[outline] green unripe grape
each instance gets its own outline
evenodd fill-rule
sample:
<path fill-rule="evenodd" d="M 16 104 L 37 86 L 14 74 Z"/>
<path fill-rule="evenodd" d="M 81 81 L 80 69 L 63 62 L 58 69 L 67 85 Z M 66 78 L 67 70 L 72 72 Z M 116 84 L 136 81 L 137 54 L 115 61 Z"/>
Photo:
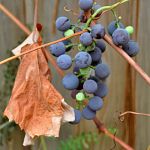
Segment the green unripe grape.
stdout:
<path fill-rule="evenodd" d="M 123 18 L 120 16 L 117 18 L 120 20 Z"/>
<path fill-rule="evenodd" d="M 125 28 L 126 30 L 129 34 L 133 34 L 134 30 L 135 29 L 131 26 L 128 26 Z"/>
<path fill-rule="evenodd" d="M 85 95 L 81 92 L 76 95 L 76 100 L 79 101 L 83 101 L 85 99 Z"/>
<path fill-rule="evenodd" d="M 70 36 L 74 34 L 74 31 L 72 29 L 68 29 L 68 30 L 64 32 L 64 35 L 65 37 Z"/>

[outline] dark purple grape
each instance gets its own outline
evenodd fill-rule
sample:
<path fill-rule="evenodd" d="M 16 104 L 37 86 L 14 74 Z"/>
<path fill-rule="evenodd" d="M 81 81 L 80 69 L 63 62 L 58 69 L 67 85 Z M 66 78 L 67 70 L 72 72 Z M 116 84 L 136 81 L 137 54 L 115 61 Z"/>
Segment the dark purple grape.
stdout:
<path fill-rule="evenodd" d="M 111 35 L 112 37 L 113 32 L 118 28 L 117 23 L 116 21 L 112 21 L 108 26 L 108 31 L 109 35 Z M 120 22 L 119 23 L 119 28 L 123 28 L 124 29 L 125 28 L 123 24 Z"/>
<path fill-rule="evenodd" d="M 93 4 L 93 0 L 79 0 L 79 5 L 82 10 L 87 11 L 92 8 Z"/>
<path fill-rule="evenodd" d="M 94 94 L 96 96 L 100 96 L 98 97 L 104 98 L 108 93 L 108 89 L 106 84 L 101 82 L 98 83 L 98 88 Z"/>
<path fill-rule="evenodd" d="M 103 101 L 100 97 L 96 96 L 92 97 L 94 98 L 91 98 L 88 104 L 88 106 L 91 110 L 96 111 L 100 110 L 101 109 L 103 105 Z"/>
<path fill-rule="evenodd" d="M 107 65 L 103 63 L 98 65 L 97 65 L 95 70 L 95 74 L 99 79 L 103 80 L 107 78 L 109 76 L 110 72 L 110 71 Z"/>
<path fill-rule="evenodd" d="M 95 12 L 100 8 L 102 7 L 98 4 L 94 3 L 92 9 L 91 10 L 91 14 L 95 14 L 93 13 Z M 95 16 L 95 17 L 99 17 L 101 15 L 101 11 L 100 13 Z"/>
<path fill-rule="evenodd" d="M 84 119 L 91 120 L 95 118 L 96 116 L 96 111 L 91 110 L 88 106 L 86 107 L 82 110 L 82 116 Z"/>
<path fill-rule="evenodd" d="M 98 47 L 94 47 L 96 48 L 91 52 L 90 51 L 90 55 L 92 59 L 92 63 L 96 62 L 100 62 L 101 60 L 102 55 L 101 51 Z"/>
<path fill-rule="evenodd" d="M 99 41 L 96 41 L 96 47 L 98 47 L 101 51 L 102 53 L 105 52 L 106 48 L 106 44 L 101 40 L 97 40 Z"/>
<path fill-rule="evenodd" d="M 71 26 L 70 20 L 66 17 L 64 16 L 57 18 L 56 23 L 56 27 L 59 31 L 63 31 L 63 32 L 69 29 Z"/>
<path fill-rule="evenodd" d="M 93 40 L 91 34 L 87 32 L 86 32 L 82 34 L 81 34 L 80 38 L 80 42 L 85 46 L 88 46 L 92 44 Z"/>
<path fill-rule="evenodd" d="M 78 52 L 75 57 L 75 65 L 80 68 L 85 68 L 89 66 L 90 64 L 91 66 L 92 60 L 92 59 L 90 55 L 86 52 Z"/>
<path fill-rule="evenodd" d="M 94 91 L 95 93 L 98 87 L 97 84 L 94 80 L 86 80 L 83 85 L 83 87 L 84 91 L 90 94 L 94 93 Z"/>
<path fill-rule="evenodd" d="M 125 47 L 123 47 L 123 48 L 126 53 L 131 57 L 132 57 L 136 56 L 140 49 L 139 50 L 139 46 L 138 43 L 132 40 L 131 39 Z"/>
<path fill-rule="evenodd" d="M 75 65 L 73 68 L 73 72 L 74 74 L 78 74 L 80 70 L 80 68 L 79 67 Z"/>
<path fill-rule="evenodd" d="M 66 70 L 70 68 L 72 64 L 72 60 L 70 56 L 65 54 L 62 55 L 57 58 L 57 64 L 59 67 L 60 68 L 63 70 Z"/>
<path fill-rule="evenodd" d="M 100 8 L 101 8 L 101 5 L 97 4 L 93 4 L 92 10 L 94 11 L 94 12 Z"/>
<path fill-rule="evenodd" d="M 79 84 L 79 80 L 76 75 L 75 75 L 71 73 L 68 74 L 63 78 L 62 83 L 64 87 L 65 88 L 69 90 L 73 90 L 77 88 Z"/>
<path fill-rule="evenodd" d="M 79 84 L 77 88 L 77 90 L 82 90 L 83 88 L 83 84 L 82 80 L 84 79 L 79 79 Z"/>
<path fill-rule="evenodd" d="M 87 79 L 90 80 L 94 80 L 97 84 L 99 81 L 99 79 L 95 76 L 91 76 Z"/>
<path fill-rule="evenodd" d="M 52 54 L 57 57 L 65 53 L 66 48 L 65 47 L 64 43 L 62 42 L 58 42 L 58 43 L 51 45 L 49 48 Z"/>
<path fill-rule="evenodd" d="M 74 108 L 75 120 L 72 122 L 69 123 L 74 124 L 78 124 L 80 122 L 81 118 L 81 112 L 79 110 L 75 109 Z"/>
<path fill-rule="evenodd" d="M 117 28 L 119 29 L 116 29 L 113 33 L 112 37 L 113 41 L 114 44 L 118 46 L 123 46 L 127 45 L 130 39 L 128 32 L 124 29 Z"/>
<path fill-rule="evenodd" d="M 100 60 L 96 62 L 96 61 L 91 63 L 92 66 L 97 66 L 97 65 L 102 63 L 102 59 L 100 59 Z"/>
<path fill-rule="evenodd" d="M 93 26 L 92 25 L 91 33 L 92 37 L 98 39 L 99 39 L 103 38 L 105 34 L 105 30 L 104 26 L 101 25 L 101 24 L 97 24 Z"/>

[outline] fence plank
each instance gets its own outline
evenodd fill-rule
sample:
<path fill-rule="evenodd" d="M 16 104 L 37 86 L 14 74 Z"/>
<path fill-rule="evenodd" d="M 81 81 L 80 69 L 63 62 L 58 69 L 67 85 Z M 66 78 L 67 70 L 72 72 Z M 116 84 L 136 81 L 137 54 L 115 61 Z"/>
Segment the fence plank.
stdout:
<path fill-rule="evenodd" d="M 149 16 L 150 10 L 146 7 L 150 5 L 150 1 L 148 0 L 142 1 L 140 0 L 139 15 L 139 24 L 138 41 L 140 45 L 141 50 L 138 56 L 137 57 L 137 61 L 148 74 L 150 75 L 150 68 L 149 64 L 150 56 L 149 46 L 150 36 L 150 18 Z M 147 149 L 150 144 L 150 118 L 144 117 L 137 117 L 136 132 L 136 149 L 139 150 L 143 149 Z M 136 102 L 137 100 L 136 107 L 138 112 L 150 113 L 150 99 L 149 101 L 150 95 L 150 87 L 145 83 L 144 83 L 142 79 L 137 75 L 136 79 L 137 83 L 136 88 Z"/>

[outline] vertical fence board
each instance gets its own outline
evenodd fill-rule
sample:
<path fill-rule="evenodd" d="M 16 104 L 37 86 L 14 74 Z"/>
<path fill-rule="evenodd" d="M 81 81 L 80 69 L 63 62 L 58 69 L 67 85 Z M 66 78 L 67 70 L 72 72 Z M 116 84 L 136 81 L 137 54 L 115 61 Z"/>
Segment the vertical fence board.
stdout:
<path fill-rule="evenodd" d="M 139 17 L 140 17 L 139 21 L 139 25 L 138 40 L 141 50 L 138 56 L 137 57 L 137 61 L 145 71 L 146 73 L 150 75 L 150 62 L 149 64 L 150 56 L 149 46 L 150 36 L 150 18 L 149 13 L 150 15 L 150 10 L 146 7 L 150 5 L 150 1 L 149 0 L 145 0 L 145 1 L 140 0 L 140 5 L 139 12 L 140 10 Z M 139 117 L 141 116 L 137 117 L 136 132 L 136 149 L 139 150 L 143 149 L 147 149 L 150 144 L 150 118 L 146 117 Z M 137 82 L 136 98 L 137 104 L 136 102 L 136 107 L 138 112 L 150 113 L 150 88 L 137 74 L 136 82 Z"/>

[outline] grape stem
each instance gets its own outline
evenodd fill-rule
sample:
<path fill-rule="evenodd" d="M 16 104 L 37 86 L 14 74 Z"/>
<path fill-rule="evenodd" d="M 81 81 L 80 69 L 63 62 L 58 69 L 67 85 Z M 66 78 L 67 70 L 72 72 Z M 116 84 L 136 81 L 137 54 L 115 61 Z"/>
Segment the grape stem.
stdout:
<path fill-rule="evenodd" d="M 87 29 L 90 25 L 90 24 L 94 19 L 97 15 L 103 13 L 103 12 L 112 10 L 118 6 L 124 3 L 130 1 L 128 0 L 121 0 L 121 1 L 110 6 L 104 6 L 96 10 L 94 14 L 90 16 L 90 17 L 87 21 L 86 26 L 85 24 L 85 29 Z"/>
<path fill-rule="evenodd" d="M 79 29 L 82 30 L 80 26 L 78 26 L 78 24 L 74 24 L 72 25 L 73 26 L 72 30 Z M 80 20 L 79 20 L 80 21 Z M 80 22 L 79 23 L 80 23 Z"/>
<path fill-rule="evenodd" d="M 90 66 L 90 68 L 95 69 L 97 67 L 93 66 Z"/>
<path fill-rule="evenodd" d="M 115 18 L 117 27 L 120 28 L 119 21 L 119 20 L 115 11 L 113 9 L 111 10 L 114 17 Z"/>
<path fill-rule="evenodd" d="M 67 48 L 74 46 L 78 46 L 78 44 L 70 44 L 64 47 Z"/>

